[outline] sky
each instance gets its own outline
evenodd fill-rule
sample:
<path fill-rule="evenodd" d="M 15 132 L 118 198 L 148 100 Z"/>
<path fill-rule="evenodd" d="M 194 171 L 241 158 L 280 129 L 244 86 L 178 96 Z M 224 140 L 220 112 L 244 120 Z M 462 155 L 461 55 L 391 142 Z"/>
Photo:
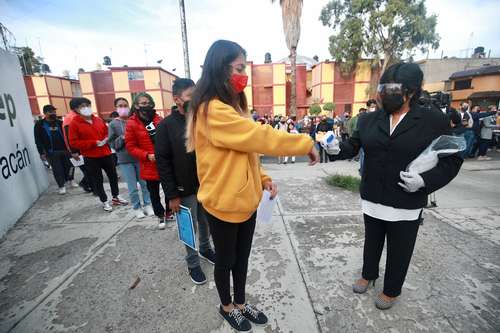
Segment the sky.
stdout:
<path fill-rule="evenodd" d="M 67 69 L 73 77 L 79 68 L 93 71 L 106 55 L 111 57 L 113 66 L 156 66 L 159 59 L 163 59 L 162 68 L 184 77 L 184 65 L 178 0 L 131 0 L 111 1 L 95 0 L 77 1 L 55 0 L 0 0 L 0 20 L 14 35 L 17 46 L 30 46 L 36 54 L 42 56 L 54 74 L 59 75 Z M 205 55 L 210 45 L 217 39 L 229 39 L 237 42 L 247 50 L 247 59 L 256 63 L 263 63 L 265 53 L 270 52 L 274 62 L 288 56 L 282 27 L 281 12 L 278 0 L 274 4 L 269 0 L 185 0 L 188 40 L 190 57 L 191 75 L 194 80 L 199 78 Z M 429 58 L 440 58 L 442 51 L 445 56 L 463 57 L 468 53 L 464 50 L 484 45 L 487 53 L 491 48 L 491 56 L 500 57 L 500 24 L 498 18 L 500 11 L 500 0 L 426 0 L 427 11 L 438 15 L 437 31 L 441 37 L 440 49 L 430 52 Z M 316 54 L 320 60 L 331 59 L 328 49 L 331 28 L 324 27 L 318 19 L 322 8 L 329 0 L 304 0 L 301 22 L 301 35 L 297 53 L 311 58 Z M 428 55 L 417 54 L 416 59 L 424 58 Z"/>

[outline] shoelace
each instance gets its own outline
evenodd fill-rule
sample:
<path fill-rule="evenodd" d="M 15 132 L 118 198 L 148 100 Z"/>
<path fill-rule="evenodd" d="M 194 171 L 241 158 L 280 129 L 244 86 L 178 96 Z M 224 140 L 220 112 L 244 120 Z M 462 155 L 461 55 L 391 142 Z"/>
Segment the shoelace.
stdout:
<path fill-rule="evenodd" d="M 244 308 L 244 312 L 247 313 L 248 313 L 254 317 L 254 318 L 258 318 L 259 312 L 257 309 L 252 306 L 248 304 L 246 304 Z"/>
<path fill-rule="evenodd" d="M 242 314 L 240 310 L 236 308 L 230 312 L 229 316 L 234 318 L 238 325 L 242 324 L 241 323 L 245 318 Z"/>

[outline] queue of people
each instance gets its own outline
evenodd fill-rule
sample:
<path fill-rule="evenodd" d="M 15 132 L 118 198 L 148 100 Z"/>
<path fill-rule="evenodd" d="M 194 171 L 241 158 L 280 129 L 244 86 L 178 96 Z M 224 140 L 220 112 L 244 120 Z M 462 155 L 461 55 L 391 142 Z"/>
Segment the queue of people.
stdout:
<path fill-rule="evenodd" d="M 214 279 L 220 302 L 218 312 L 236 331 L 249 332 L 253 324 L 266 324 L 269 320 L 263 311 L 247 301 L 246 286 L 249 260 L 256 223 L 256 211 L 264 190 L 276 197 L 279 186 L 263 171 L 258 154 L 278 157 L 281 163 L 295 162 L 295 156 L 307 155 L 311 165 L 355 158 L 359 153 L 361 164 L 361 208 L 364 220 L 365 234 L 361 276 L 353 284 L 353 293 L 365 293 L 379 278 L 379 264 L 384 244 L 387 239 L 387 258 L 383 290 L 375 299 L 376 307 L 383 310 L 391 308 L 399 298 L 410 264 L 428 195 L 448 184 L 459 172 L 464 157 L 455 154 L 440 158 L 438 166 L 421 174 L 406 171 L 406 166 L 420 154 L 433 140 L 442 135 L 463 135 L 472 154 L 474 142 L 478 139 L 479 156 L 484 156 L 496 126 L 497 109 L 491 109 L 487 115 L 470 111 L 464 103 L 459 113 L 449 115 L 421 102 L 423 74 L 417 64 L 400 63 L 390 66 L 381 77 L 378 89 L 378 101 L 372 100 L 353 117 L 348 113 L 334 119 L 325 116 L 307 117 L 297 122 L 295 118 L 260 116 L 249 110 L 244 90 L 247 84 L 246 65 L 246 51 L 235 42 L 220 40 L 212 44 L 206 56 L 200 80 L 196 84 L 189 79 L 176 79 L 172 87 L 175 104 L 170 115 L 163 120 L 156 112 L 154 100 L 148 93 L 140 93 L 135 96 L 130 107 L 126 98 L 115 99 L 115 117 L 108 125 L 94 114 L 89 99 L 80 97 L 70 100 L 71 114 L 66 124 L 58 121 L 53 106 L 44 107 L 44 119 L 36 123 L 34 132 L 41 158 L 50 162 L 61 194 L 65 192 L 65 184 L 76 187 L 70 160 L 83 159 L 82 171 L 85 177 L 79 185 L 98 196 L 104 210 L 111 211 L 113 205 L 127 205 L 128 201 L 119 196 L 117 166 L 127 185 L 130 201 L 136 217 L 157 216 L 159 229 L 165 229 L 182 206 L 190 209 L 199 242 L 198 251 L 186 246 L 186 269 L 194 284 L 204 284 L 208 280 L 200 265 L 200 257 L 214 265 Z M 108 176 L 112 197 L 110 202 L 103 185 L 102 169 Z M 320 143 L 329 131 L 334 131 L 337 139 L 326 145 Z M 117 153 L 114 161 L 111 148 Z"/>

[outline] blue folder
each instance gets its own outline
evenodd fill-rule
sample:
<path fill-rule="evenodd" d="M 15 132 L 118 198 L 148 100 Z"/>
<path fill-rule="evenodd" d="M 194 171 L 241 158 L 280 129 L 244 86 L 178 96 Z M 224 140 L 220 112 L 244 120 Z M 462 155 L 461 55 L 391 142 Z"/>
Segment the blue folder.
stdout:
<path fill-rule="evenodd" d="M 186 207 L 181 205 L 179 211 L 176 215 L 176 222 L 177 220 L 179 238 L 184 244 L 195 250 L 197 250 L 195 234 L 194 226 L 193 225 L 193 221 L 190 209 Z"/>

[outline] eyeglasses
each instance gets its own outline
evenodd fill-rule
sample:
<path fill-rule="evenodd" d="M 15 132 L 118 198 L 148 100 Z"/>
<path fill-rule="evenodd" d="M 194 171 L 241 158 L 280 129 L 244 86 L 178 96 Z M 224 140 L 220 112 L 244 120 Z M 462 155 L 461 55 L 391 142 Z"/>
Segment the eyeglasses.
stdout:
<path fill-rule="evenodd" d="M 386 83 L 384 84 L 379 84 L 377 88 L 377 92 L 380 94 L 403 94 L 404 90 L 403 85 L 400 83 Z"/>

